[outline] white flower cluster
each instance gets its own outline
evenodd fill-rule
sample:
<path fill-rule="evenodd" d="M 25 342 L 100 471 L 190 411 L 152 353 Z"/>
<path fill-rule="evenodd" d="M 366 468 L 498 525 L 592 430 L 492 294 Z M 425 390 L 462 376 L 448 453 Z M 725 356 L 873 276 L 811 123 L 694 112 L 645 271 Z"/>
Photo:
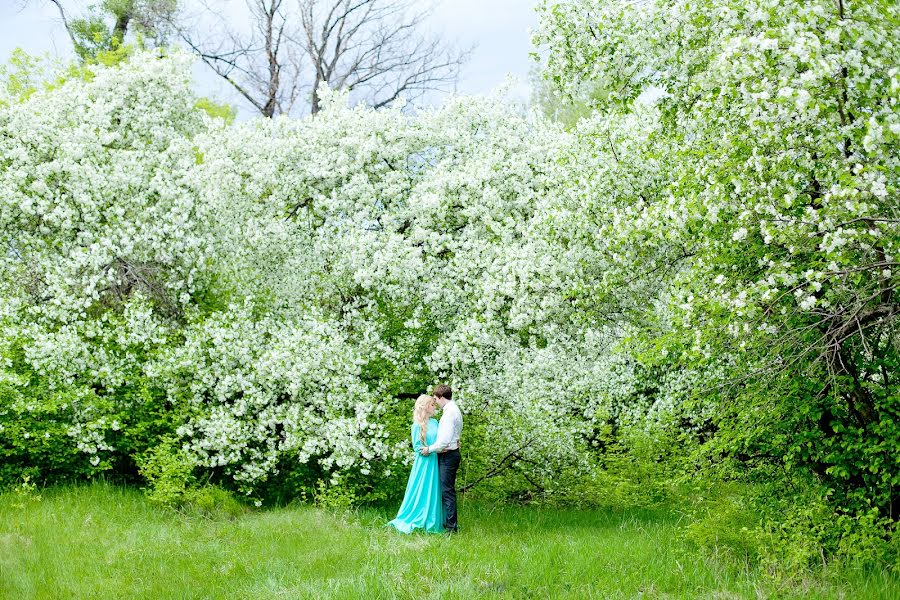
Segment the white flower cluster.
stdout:
<path fill-rule="evenodd" d="M 575 140 L 554 125 L 497 97 L 453 100 L 445 107 L 410 117 L 401 111 L 348 108 L 345 96 L 333 95 L 315 118 L 260 120 L 231 126 L 199 115 L 188 87 L 186 58 L 141 55 L 117 69 L 94 68 L 90 76 L 0 108 L 0 229 L 4 246 L 1 321 L 4 347 L 20 346 L 30 367 L 53 386 L 84 390 L 80 398 L 111 397 L 137 379 L 158 389 L 186 416 L 178 429 L 186 453 L 201 467 L 221 469 L 249 493 L 284 461 L 313 462 L 336 478 L 347 472 L 370 474 L 376 464 L 408 457 L 408 439 L 391 439 L 382 419 L 392 393 L 420 394 L 428 381 L 453 381 L 464 409 L 483 420 L 499 441 L 545 475 L 561 464 L 584 464 L 582 436 L 614 413 L 612 404 L 632 394 L 631 372 L 609 356 L 614 331 L 584 320 L 585 282 L 596 274 L 594 242 L 570 227 L 571 212 L 557 198 L 560 183 L 576 176 L 564 159 Z M 108 430 L 100 408 L 85 406 L 70 429 L 85 452 L 111 451 L 95 433 Z"/>
<path fill-rule="evenodd" d="M 653 0 L 648 2 L 577 0 L 544 3 L 536 43 L 546 48 L 546 76 L 560 95 L 577 95 L 590 88 L 594 113 L 574 129 L 579 140 L 569 156 L 576 176 L 562 202 L 575 217 L 568 227 L 597 250 L 595 291 L 602 300 L 614 293 L 633 319 L 645 312 L 621 298 L 665 298 L 664 317 L 694 336 L 690 355 L 710 357 L 715 352 L 757 350 L 763 363 L 777 357 L 826 352 L 829 335 L 842 344 L 849 335 L 842 324 L 854 315 L 892 314 L 900 236 L 895 200 L 900 184 L 900 46 L 896 42 L 899 8 L 896 3 L 834 2 L 827 0 Z M 803 332 L 817 329 L 828 332 L 818 343 Z"/>
<path fill-rule="evenodd" d="M 186 331 L 184 344 L 170 350 L 150 369 L 153 374 L 168 383 L 171 395 L 186 398 L 191 405 L 193 417 L 178 430 L 185 440 L 185 450 L 203 466 L 222 467 L 247 489 L 273 472 L 280 458 L 289 457 L 302 464 L 315 457 L 325 469 L 339 471 L 364 468 L 369 460 L 390 456 L 385 433 L 379 422 L 380 407 L 377 399 L 359 379 L 361 361 L 338 327 L 313 315 L 288 321 L 269 315 L 255 315 L 246 306 L 234 305 Z"/>

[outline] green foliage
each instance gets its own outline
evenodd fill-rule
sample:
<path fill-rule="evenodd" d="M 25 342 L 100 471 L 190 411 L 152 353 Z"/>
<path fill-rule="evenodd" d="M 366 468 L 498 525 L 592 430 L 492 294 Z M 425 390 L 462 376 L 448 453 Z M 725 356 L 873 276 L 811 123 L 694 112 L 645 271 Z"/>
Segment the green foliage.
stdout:
<path fill-rule="evenodd" d="M 357 504 L 357 497 L 350 487 L 346 485 L 330 485 L 323 480 L 318 480 L 314 500 L 315 505 L 320 508 L 335 511 L 345 511 Z"/>
<path fill-rule="evenodd" d="M 766 529 L 773 538 L 772 547 L 779 548 L 780 560 L 799 565 L 839 556 L 844 560 L 860 560 L 866 551 L 870 559 L 885 562 L 893 560 L 890 540 L 894 527 L 891 511 L 896 504 L 898 461 L 895 449 L 900 446 L 897 428 L 897 403 L 891 395 L 877 400 L 875 405 L 882 416 L 879 422 L 866 427 L 847 425 L 852 419 L 842 398 L 817 395 L 821 382 L 792 377 L 771 379 L 764 388 L 746 387 L 736 401 L 724 404 L 713 420 L 716 432 L 709 443 L 696 447 L 696 460 L 709 466 L 706 473 L 715 479 L 743 478 L 766 486 L 768 494 L 754 499 L 755 510 L 769 519 Z M 774 402 L 780 394 L 792 399 L 790 403 Z"/>
<path fill-rule="evenodd" d="M 177 506 L 183 503 L 186 495 L 191 489 L 196 487 L 197 481 L 194 475 L 194 465 L 181 450 L 178 441 L 169 436 L 160 440 L 154 447 L 149 449 L 139 460 L 140 473 L 148 483 L 147 493 L 149 500 L 165 505 Z"/>
<path fill-rule="evenodd" d="M 207 518 L 222 519 L 234 519 L 248 512 L 248 507 L 237 499 L 232 492 L 217 485 L 204 485 L 189 490 L 183 498 L 180 510 L 189 514 L 202 516 Z"/>
<path fill-rule="evenodd" d="M 590 478 L 584 490 L 592 500 L 591 504 L 622 507 L 629 506 L 651 507 L 661 505 L 671 500 L 675 494 L 679 479 L 678 468 L 684 457 L 674 450 L 679 447 L 677 436 L 670 431 L 648 432 L 626 428 L 618 438 L 610 441 L 607 447 L 598 458 L 599 466 Z M 582 486 L 575 485 L 573 489 L 579 492 Z"/>
<path fill-rule="evenodd" d="M 155 451 L 172 436 L 183 418 L 184 408 L 172 404 L 161 391 L 151 386 L 150 382 L 145 379 L 137 379 L 137 385 L 132 385 L 118 391 L 116 395 L 116 411 L 113 418 L 120 424 L 118 430 L 111 434 L 110 439 L 117 453 L 116 473 L 133 475 L 138 461 L 148 452 Z"/>
<path fill-rule="evenodd" d="M 110 30 L 103 16 L 97 14 L 93 14 L 88 16 L 72 20 L 69 27 L 74 39 L 76 55 L 83 61 L 93 60 L 98 54 L 113 52 L 122 46 L 123 39 L 115 35 Z"/>
<path fill-rule="evenodd" d="M 179 443 L 172 435 L 160 439 L 156 446 L 146 451 L 139 460 L 140 472 L 149 485 L 144 489 L 148 499 L 153 503 L 189 514 L 218 518 L 232 518 L 244 513 L 247 509 L 230 491 L 217 485 L 201 484 L 195 476 L 195 466 L 188 456 L 181 450 Z"/>
<path fill-rule="evenodd" d="M 762 563 L 787 572 L 799 572 L 834 561 L 847 566 L 859 568 L 876 567 L 896 570 L 900 554 L 890 535 L 893 525 L 892 520 L 881 515 L 876 508 L 851 510 L 835 508 L 833 500 L 814 482 L 804 486 L 796 485 L 791 490 L 778 490 L 769 485 L 760 485 L 750 497 L 751 507 L 761 520 L 755 532 L 760 542 L 760 558 Z"/>
<path fill-rule="evenodd" d="M 44 77 L 44 66 L 41 60 L 28 54 L 20 48 L 16 48 L 12 52 L 8 61 L 5 65 L 0 65 L 0 86 L 2 86 L 13 101 L 22 102 L 26 100 L 36 91 L 40 88 Z"/>
<path fill-rule="evenodd" d="M 143 48 L 142 44 L 139 39 L 138 44 L 122 44 L 110 49 L 96 52 L 89 63 L 94 63 L 108 67 L 119 65 L 125 62 L 136 52 Z"/>
<path fill-rule="evenodd" d="M 684 539 L 711 553 L 727 555 L 732 560 L 757 564 L 761 554 L 779 552 L 784 548 L 783 544 L 776 543 L 764 535 L 760 516 L 751 502 L 746 488 L 732 483 L 713 484 L 706 480 L 685 485 L 679 492 L 679 509 L 685 519 Z M 777 560 L 770 561 L 771 568 L 786 571 L 796 569 L 798 565 L 784 561 L 781 555 Z M 804 570 L 810 565 L 803 565 Z"/>
<path fill-rule="evenodd" d="M 435 346 L 441 333 L 434 320 L 427 315 L 421 313 L 422 306 L 414 304 L 403 304 L 394 302 L 387 298 L 378 298 L 373 304 L 373 319 L 377 324 L 380 338 L 396 350 L 396 355 L 389 357 L 380 353 L 372 352 L 363 368 L 361 378 L 372 387 L 380 386 L 385 394 L 393 398 L 402 397 L 413 399 L 432 385 L 434 375 L 428 368 L 425 360 Z M 411 328 L 405 324 L 413 319 L 423 322 L 419 327 Z M 405 416 L 409 426 L 409 411 Z"/>
<path fill-rule="evenodd" d="M 0 458 L 0 487 L 11 486 L 25 475 L 40 483 L 90 479 L 106 472 L 119 481 L 134 482 L 138 480 L 137 462 L 149 452 L 158 452 L 161 442 L 171 437 L 183 419 L 183 408 L 171 403 L 146 374 L 134 369 L 123 385 L 107 389 L 74 381 L 67 385 L 60 385 L 35 370 L 26 359 L 24 350 L 16 340 L 8 339 L 0 349 Z M 134 346 L 119 347 L 113 340 L 106 339 L 95 351 L 128 352 L 138 356 L 147 350 Z M 120 317 L 110 315 L 107 322 L 114 328 L 126 326 Z"/>
<path fill-rule="evenodd" d="M 12 504 L 12 507 L 24 510 L 34 503 L 42 501 L 42 495 L 39 493 L 37 484 L 31 480 L 30 476 L 24 475 L 20 483 L 15 486 L 12 490 L 15 499 Z"/>
<path fill-rule="evenodd" d="M 90 391 L 58 390 L 52 388 L 36 374 L 32 373 L 22 365 L 21 351 L 7 353 L 6 360 L 13 364 L 13 368 L 0 372 L 0 488 L 12 486 L 24 478 L 37 482 L 76 480 L 95 476 L 110 466 L 97 457 L 93 458 L 78 447 L 73 436 L 69 434 L 79 402 L 92 395 Z"/>
<path fill-rule="evenodd" d="M 115 64 L 121 60 L 126 37 L 132 30 L 137 32 L 137 46 L 143 48 L 147 36 L 154 37 L 161 41 L 170 24 L 170 19 L 178 10 L 177 0 L 104 0 L 98 5 L 92 5 L 84 15 L 71 20 L 68 25 L 76 54 L 83 63 Z"/>
<path fill-rule="evenodd" d="M 98 50 L 79 63 L 60 64 L 52 62 L 48 59 L 30 55 L 20 48 L 14 49 L 6 65 L 0 65 L 0 87 L 5 91 L 8 98 L 15 102 L 26 102 L 36 91 L 57 89 L 68 81 L 75 80 L 90 81 L 95 76 L 90 66 L 97 65 L 112 67 L 124 63 L 142 47 L 140 41 L 136 44 L 121 44 L 113 48 Z M 227 117 L 223 106 L 214 116 Z M 210 102 L 210 110 L 216 111 L 218 107 Z M 0 96 L 0 106 L 5 101 Z"/>
<path fill-rule="evenodd" d="M 405 449 L 410 448 L 410 431 L 411 403 L 408 399 L 395 399 L 385 402 L 381 423 L 385 426 L 389 442 L 402 448 L 401 455 L 389 460 L 371 461 L 367 467 L 367 474 L 356 471 L 347 473 L 332 482 L 329 474 L 314 461 L 302 463 L 290 457 L 283 458 L 279 463 L 275 473 L 260 486 L 255 494 L 267 505 L 287 505 L 293 502 L 309 503 L 325 505 L 356 506 L 389 506 L 394 508 L 398 498 L 402 498 L 407 483 L 409 465 L 403 458 Z"/>
<path fill-rule="evenodd" d="M 26 474 L 40 482 L 75 480 L 94 477 L 107 471 L 122 481 L 135 481 L 137 477 L 136 460 L 150 449 L 156 448 L 160 440 L 173 432 L 177 422 L 176 414 L 162 396 L 139 382 L 137 386 L 123 389 L 112 395 L 103 394 L 91 389 L 73 388 L 61 390 L 50 387 L 35 374 L 25 395 L 22 386 L 9 380 L 0 382 L 0 471 L 0 487 L 10 485 Z M 97 443 L 91 448 L 80 447 L 76 441 L 76 431 L 81 438 L 87 431 Z"/>
<path fill-rule="evenodd" d="M 312 462 L 302 463 L 285 456 L 279 463 L 275 473 L 259 486 L 255 493 L 266 505 L 286 505 L 296 501 L 307 503 L 314 497 L 317 482 L 327 475 Z"/>
<path fill-rule="evenodd" d="M 217 103 L 204 97 L 197 100 L 195 107 L 203 111 L 211 117 L 222 119 L 228 124 L 232 124 L 237 114 L 237 109 L 233 105 Z"/>

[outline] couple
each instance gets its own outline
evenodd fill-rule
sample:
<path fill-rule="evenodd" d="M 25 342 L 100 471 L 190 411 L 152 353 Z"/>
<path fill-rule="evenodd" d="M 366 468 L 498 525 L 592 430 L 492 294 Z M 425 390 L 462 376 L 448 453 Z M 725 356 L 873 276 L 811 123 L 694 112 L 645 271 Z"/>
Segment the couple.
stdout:
<path fill-rule="evenodd" d="M 413 413 L 412 442 L 415 455 L 404 498 L 396 518 L 388 524 L 406 534 L 418 529 L 432 533 L 457 532 L 456 486 L 456 476 L 460 463 L 459 441 L 462 428 L 462 414 L 452 399 L 452 389 L 445 385 L 438 385 L 433 392 L 433 396 L 424 395 L 418 396 Z M 438 406 L 443 410 L 439 423 L 433 418 Z"/>

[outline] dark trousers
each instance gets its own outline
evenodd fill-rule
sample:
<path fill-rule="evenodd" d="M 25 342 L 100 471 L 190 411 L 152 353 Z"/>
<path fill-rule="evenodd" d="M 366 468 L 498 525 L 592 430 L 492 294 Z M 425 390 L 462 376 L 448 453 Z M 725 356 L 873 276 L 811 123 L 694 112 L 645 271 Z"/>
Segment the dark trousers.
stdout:
<path fill-rule="evenodd" d="M 456 449 L 438 454 L 439 479 L 441 488 L 444 517 L 444 527 L 449 531 L 454 532 L 458 529 L 457 514 L 456 478 L 461 460 L 460 450 Z"/>

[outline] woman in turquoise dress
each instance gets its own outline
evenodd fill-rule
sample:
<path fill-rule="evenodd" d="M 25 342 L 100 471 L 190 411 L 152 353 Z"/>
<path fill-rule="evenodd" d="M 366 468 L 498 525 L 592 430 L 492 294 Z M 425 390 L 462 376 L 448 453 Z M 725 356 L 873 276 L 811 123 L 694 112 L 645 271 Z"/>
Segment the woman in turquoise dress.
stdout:
<path fill-rule="evenodd" d="M 418 529 L 431 533 L 443 533 L 443 510 L 439 482 L 437 452 L 423 457 L 419 452 L 423 445 L 433 444 L 437 438 L 438 422 L 432 417 L 436 411 L 436 405 L 433 396 L 421 395 L 417 400 L 413 411 L 412 444 L 414 459 L 404 498 L 396 518 L 388 523 L 402 533 L 409 533 Z"/>

